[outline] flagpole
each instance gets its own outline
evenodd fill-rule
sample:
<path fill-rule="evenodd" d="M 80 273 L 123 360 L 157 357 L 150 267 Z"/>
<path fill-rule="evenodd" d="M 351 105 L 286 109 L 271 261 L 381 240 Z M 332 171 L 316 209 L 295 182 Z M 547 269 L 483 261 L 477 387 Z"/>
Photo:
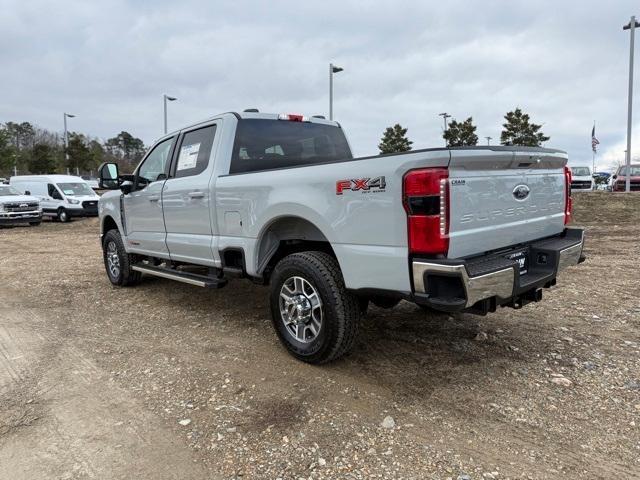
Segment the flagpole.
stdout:
<path fill-rule="evenodd" d="M 595 173 L 595 154 L 596 150 L 592 142 L 592 175 Z M 593 143 L 593 137 L 595 134 L 595 119 L 594 121 L 593 130 L 594 134 L 592 136 L 592 141 Z"/>

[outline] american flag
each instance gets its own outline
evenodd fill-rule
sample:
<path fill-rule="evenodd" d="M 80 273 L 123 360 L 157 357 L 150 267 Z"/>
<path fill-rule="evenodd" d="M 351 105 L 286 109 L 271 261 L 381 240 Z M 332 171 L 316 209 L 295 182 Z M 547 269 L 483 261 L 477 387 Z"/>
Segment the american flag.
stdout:
<path fill-rule="evenodd" d="M 600 142 L 599 141 L 595 136 L 595 122 L 592 131 L 592 136 L 591 134 L 592 139 L 591 141 L 592 145 L 592 149 L 595 154 L 597 151 L 597 144 L 598 146 Z"/>

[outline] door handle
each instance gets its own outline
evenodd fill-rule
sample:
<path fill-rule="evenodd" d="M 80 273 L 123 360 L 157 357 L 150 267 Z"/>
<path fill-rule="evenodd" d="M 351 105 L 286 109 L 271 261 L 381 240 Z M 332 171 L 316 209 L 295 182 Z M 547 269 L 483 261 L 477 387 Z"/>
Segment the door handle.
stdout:
<path fill-rule="evenodd" d="M 200 191 L 191 191 L 193 192 L 189 192 L 188 195 L 191 198 L 202 198 L 205 196 L 204 192 Z"/>
<path fill-rule="evenodd" d="M 148 198 L 149 201 L 151 202 L 155 202 L 159 201 L 160 198 L 159 195 L 150 195 Z"/>

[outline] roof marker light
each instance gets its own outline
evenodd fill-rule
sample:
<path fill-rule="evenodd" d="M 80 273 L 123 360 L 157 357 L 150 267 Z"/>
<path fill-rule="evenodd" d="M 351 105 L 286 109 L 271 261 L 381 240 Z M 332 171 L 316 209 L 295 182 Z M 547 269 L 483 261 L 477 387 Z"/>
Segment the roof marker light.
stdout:
<path fill-rule="evenodd" d="M 279 114 L 278 119 L 279 120 L 284 120 L 302 122 L 307 122 L 309 121 L 308 117 L 298 114 L 286 114 L 282 113 L 284 114 Z"/>

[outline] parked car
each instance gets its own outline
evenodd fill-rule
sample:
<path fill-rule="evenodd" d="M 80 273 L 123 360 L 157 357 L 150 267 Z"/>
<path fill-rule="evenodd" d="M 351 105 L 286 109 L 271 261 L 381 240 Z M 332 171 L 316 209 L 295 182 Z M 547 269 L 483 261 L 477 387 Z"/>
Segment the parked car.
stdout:
<path fill-rule="evenodd" d="M 594 185 L 594 181 L 592 176 L 590 167 L 586 166 L 571 166 L 572 177 L 571 186 L 572 191 L 589 191 L 593 190 Z"/>
<path fill-rule="evenodd" d="M 94 178 L 90 176 L 84 175 L 85 176 L 81 176 L 81 177 L 94 191 L 99 189 L 99 183 L 97 178 Z"/>
<path fill-rule="evenodd" d="M 39 198 L 44 216 L 53 217 L 62 222 L 68 222 L 73 217 L 94 216 L 98 215 L 98 201 L 99 197 L 81 177 L 62 175 L 31 175 L 29 176 L 15 176 L 10 178 L 10 184 L 22 192 L 28 192 Z"/>
<path fill-rule="evenodd" d="M 620 166 L 616 172 L 612 177 L 612 191 L 617 192 L 622 192 L 626 191 L 626 185 L 627 167 L 626 166 Z M 631 164 L 629 168 L 630 186 L 630 191 L 640 191 L 640 164 Z"/>
<path fill-rule="evenodd" d="M 29 195 L 24 195 L 11 185 L 0 184 L 0 225 L 6 225 L 23 223 L 27 223 L 33 226 L 41 224 L 42 212 L 38 199 Z"/>
<path fill-rule="evenodd" d="M 272 321 L 278 336 L 292 355 L 306 362 L 321 363 L 340 357 L 353 346 L 360 318 L 369 302 L 388 309 L 404 299 L 431 310 L 485 314 L 503 306 L 517 308 L 542 298 L 542 289 L 552 287 L 561 269 L 582 262 L 583 229 L 566 227 L 571 218 L 570 171 L 566 166 L 568 155 L 560 150 L 524 147 L 475 147 L 426 149 L 396 154 L 354 158 L 341 125 L 323 118 L 245 112 L 223 114 L 159 138 L 131 175 L 120 175 L 115 163 L 100 166 L 100 187 L 114 189 L 100 197 L 99 210 L 104 266 L 112 284 L 126 287 L 138 283 L 144 273 L 203 287 L 222 288 L 231 277 L 247 277 L 258 283 L 269 284 Z"/>
<path fill-rule="evenodd" d="M 9 183 L 7 179 L 3 177 L 0 177 L 0 185 L 8 184 Z"/>

